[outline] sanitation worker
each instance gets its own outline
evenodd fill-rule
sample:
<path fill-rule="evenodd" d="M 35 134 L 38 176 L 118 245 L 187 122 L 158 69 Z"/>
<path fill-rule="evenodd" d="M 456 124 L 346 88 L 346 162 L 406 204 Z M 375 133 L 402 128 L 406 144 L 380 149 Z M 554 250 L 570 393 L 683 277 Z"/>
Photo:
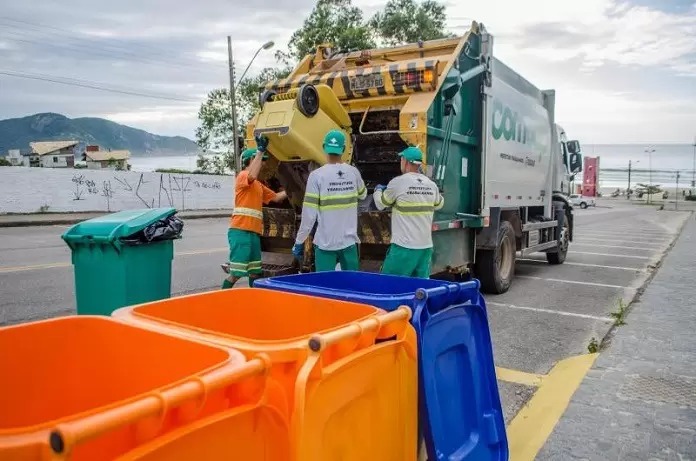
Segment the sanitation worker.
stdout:
<path fill-rule="evenodd" d="M 392 211 L 391 226 L 392 237 L 390 246 L 382 268 L 382 273 L 424 278 L 430 278 L 432 251 L 432 226 L 434 211 L 443 208 L 444 200 L 436 184 L 421 172 L 423 157 L 421 150 L 417 147 L 408 147 L 400 153 L 402 175 L 391 180 L 387 186 L 377 185 L 373 197 L 376 207 L 381 210 L 391 207 Z"/>
<path fill-rule="evenodd" d="M 241 278 L 247 276 L 249 285 L 253 287 L 253 281 L 261 277 L 262 273 L 261 250 L 260 238 L 263 228 L 262 206 L 271 202 L 280 202 L 286 199 L 287 195 L 284 191 L 277 193 L 265 186 L 257 179 L 264 160 L 268 158 L 265 152 L 268 144 L 267 138 L 261 136 L 257 141 L 257 149 L 246 149 L 241 155 L 241 163 L 244 169 L 238 175 L 235 180 L 235 204 L 228 231 L 228 240 L 230 248 L 229 263 L 222 264 L 223 271 L 228 274 L 222 285 L 223 289 L 231 288 Z"/>
<path fill-rule="evenodd" d="M 327 164 L 311 172 L 308 178 L 303 205 L 301 222 L 292 251 L 296 259 L 300 260 L 304 253 L 304 244 L 316 221 L 317 227 L 314 238 L 315 267 L 317 272 L 335 270 L 337 263 L 342 270 L 359 270 L 359 261 L 357 245 L 359 241 L 357 230 L 358 200 L 366 199 L 367 193 L 366 188 L 358 169 L 341 161 L 346 145 L 345 134 L 339 130 L 331 130 L 325 135 L 323 149 L 327 156 Z"/>

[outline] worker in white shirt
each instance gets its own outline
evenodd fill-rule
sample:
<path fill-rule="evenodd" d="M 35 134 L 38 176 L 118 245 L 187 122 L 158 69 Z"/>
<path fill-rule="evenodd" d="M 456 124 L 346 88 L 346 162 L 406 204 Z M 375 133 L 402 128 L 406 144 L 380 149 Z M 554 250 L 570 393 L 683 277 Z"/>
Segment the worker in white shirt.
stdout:
<path fill-rule="evenodd" d="M 366 187 L 356 167 L 342 163 L 342 156 L 345 150 L 346 141 L 345 134 L 340 130 L 332 130 L 324 137 L 323 150 L 327 155 L 328 163 L 311 172 L 308 178 L 304 199 L 301 222 L 292 251 L 296 259 L 301 259 L 304 253 L 304 244 L 316 221 L 317 227 L 313 240 L 315 259 L 315 267 L 317 272 L 334 270 L 339 263 L 341 270 L 359 270 L 359 261 L 357 245 L 359 241 L 357 230 L 358 201 L 366 198 L 367 194 Z"/>
<path fill-rule="evenodd" d="M 402 175 L 391 180 L 387 186 L 380 185 L 376 187 L 373 197 L 376 207 L 381 210 L 391 207 L 392 211 L 391 226 L 392 239 L 381 273 L 424 278 L 430 278 L 432 251 L 432 227 L 434 211 L 441 209 L 445 202 L 436 184 L 419 171 L 423 161 L 423 155 L 419 147 L 408 147 L 400 153 Z"/>

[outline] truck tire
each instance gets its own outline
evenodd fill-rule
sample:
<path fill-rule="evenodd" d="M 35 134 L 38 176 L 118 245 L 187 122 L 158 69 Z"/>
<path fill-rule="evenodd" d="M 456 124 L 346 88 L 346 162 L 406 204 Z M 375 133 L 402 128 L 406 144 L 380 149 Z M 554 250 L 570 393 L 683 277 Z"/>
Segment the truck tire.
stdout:
<path fill-rule="evenodd" d="M 299 90 L 297 96 L 297 106 L 300 112 L 308 118 L 316 115 L 319 109 L 319 96 L 315 87 L 310 84 L 304 84 Z"/>
<path fill-rule="evenodd" d="M 569 246 L 570 230 L 568 211 L 566 209 L 564 223 L 561 231 L 561 235 L 558 241 L 558 247 L 556 252 L 547 252 L 546 254 L 548 264 L 556 265 L 563 264 L 566 258 Z"/>
<path fill-rule="evenodd" d="M 480 280 L 483 292 L 497 294 L 505 293 L 509 288 L 514 277 L 516 250 L 516 242 L 514 229 L 508 221 L 501 221 L 497 237 L 497 245 L 495 250 L 478 250 L 475 266 L 475 271 L 476 277 Z"/>

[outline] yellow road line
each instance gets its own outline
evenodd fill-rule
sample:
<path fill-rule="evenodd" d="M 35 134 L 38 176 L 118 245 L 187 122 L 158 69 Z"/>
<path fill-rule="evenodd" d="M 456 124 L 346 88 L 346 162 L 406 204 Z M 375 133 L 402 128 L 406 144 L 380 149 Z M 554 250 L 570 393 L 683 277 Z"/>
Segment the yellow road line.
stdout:
<path fill-rule="evenodd" d="M 48 263 L 46 264 L 20 266 L 0 267 L 0 273 L 18 272 L 35 270 L 46 269 L 54 268 L 67 267 L 71 265 L 70 263 Z"/>
<path fill-rule="evenodd" d="M 565 411 L 574 393 L 593 364 L 599 354 L 586 354 L 562 360 L 555 365 L 548 375 L 544 377 L 542 384 L 529 402 L 515 417 L 507 428 L 508 441 L 511 461 L 533 461 Z"/>
<path fill-rule="evenodd" d="M 33 265 L 17 266 L 0 267 L 0 273 L 8 273 L 28 271 L 37 270 L 59 268 L 68 267 L 72 265 L 71 263 L 63 262 L 58 262 L 54 263 L 50 263 Z M 216 253 L 229 251 L 229 248 L 225 247 L 215 248 L 180 252 L 176 252 L 174 256 L 184 256 Z"/>
<path fill-rule="evenodd" d="M 529 373 L 518 370 L 496 367 L 496 375 L 497 379 L 508 382 L 530 386 L 534 386 L 537 387 L 541 385 L 543 380 L 545 377 L 544 375 Z"/>

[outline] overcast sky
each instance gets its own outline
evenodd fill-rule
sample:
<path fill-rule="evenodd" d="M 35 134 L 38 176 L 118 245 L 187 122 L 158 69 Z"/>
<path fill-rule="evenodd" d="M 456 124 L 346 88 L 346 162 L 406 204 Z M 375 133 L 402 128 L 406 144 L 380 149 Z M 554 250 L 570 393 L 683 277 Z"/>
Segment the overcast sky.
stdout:
<path fill-rule="evenodd" d="M 257 0 L 253 3 L 239 0 L 121 0 L 115 3 L 90 0 L 0 0 L 0 119 L 52 111 L 72 117 L 99 116 L 159 134 L 193 136 L 198 108 L 208 90 L 228 85 L 226 35 L 232 36 L 236 58 L 244 68 L 256 49 L 266 40 L 275 40 L 277 49 L 284 48 L 290 35 L 312 9 L 312 0 Z M 486 0 L 466 2 L 447 0 L 449 30 L 463 33 L 473 19 L 483 23 L 495 38 L 494 54 L 539 87 L 557 89 L 557 119 L 573 137 L 585 143 L 631 143 L 692 142 L 696 132 L 696 2 L 692 0 L 634 0 L 627 2 L 607 0 Z M 101 85 L 139 95 L 117 94 L 6 75 L 2 72 L 52 79 L 58 77 L 89 85 Z M 250 72 L 274 64 L 272 51 L 260 54 Z M 368 15 L 376 9 L 374 0 L 356 0 Z M 143 95 L 155 95 L 171 99 L 151 99 Z"/>

